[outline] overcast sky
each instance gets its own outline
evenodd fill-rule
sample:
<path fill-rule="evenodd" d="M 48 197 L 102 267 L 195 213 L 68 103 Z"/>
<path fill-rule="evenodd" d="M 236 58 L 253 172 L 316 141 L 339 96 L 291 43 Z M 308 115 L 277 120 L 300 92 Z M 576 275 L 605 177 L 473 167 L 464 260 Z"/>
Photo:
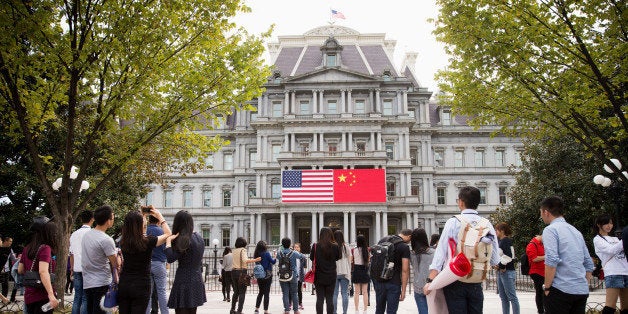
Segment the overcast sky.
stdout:
<path fill-rule="evenodd" d="M 444 68 L 447 64 L 447 59 L 442 44 L 437 42 L 432 34 L 434 27 L 433 23 L 428 22 L 428 18 L 436 18 L 438 11 L 434 0 L 391 0 L 387 1 L 377 0 L 306 0 L 245 0 L 246 4 L 252 9 L 251 13 L 239 15 L 236 19 L 237 24 L 244 27 L 250 32 L 258 34 L 268 29 L 271 24 L 276 24 L 271 41 L 277 41 L 277 36 L 290 35 L 300 35 L 311 29 L 329 24 L 330 18 L 330 10 L 333 9 L 343 13 L 346 19 L 334 19 L 336 24 L 351 28 L 361 33 L 386 33 L 386 39 L 396 40 L 395 57 L 395 66 L 398 70 L 405 53 L 411 51 L 418 52 L 418 56 L 415 71 L 421 85 L 428 87 L 432 91 L 436 91 L 436 84 L 434 80 L 434 75 L 438 69 Z"/>

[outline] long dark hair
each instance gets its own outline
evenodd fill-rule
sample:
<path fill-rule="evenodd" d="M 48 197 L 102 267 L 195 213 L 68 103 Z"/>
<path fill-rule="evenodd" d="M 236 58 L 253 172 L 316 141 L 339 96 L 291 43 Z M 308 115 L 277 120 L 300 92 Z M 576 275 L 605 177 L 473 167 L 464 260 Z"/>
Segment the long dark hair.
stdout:
<path fill-rule="evenodd" d="M 36 229 L 34 233 L 31 241 L 29 244 L 29 249 L 27 255 L 29 259 L 34 260 L 41 245 L 47 245 L 51 247 L 51 257 L 55 253 L 58 247 L 57 240 L 57 230 L 56 225 L 53 221 L 48 221 L 39 228 Z"/>
<path fill-rule="evenodd" d="M 185 252 L 190 246 L 191 239 L 193 231 L 193 225 L 194 225 L 192 216 L 185 210 L 181 210 L 176 214 L 174 218 L 172 230 L 172 234 L 178 234 L 177 238 L 175 238 L 172 244 L 173 249 L 177 250 L 179 252 Z"/>
<path fill-rule="evenodd" d="M 364 235 L 360 234 L 358 234 L 356 240 L 356 247 L 360 248 L 361 250 L 362 259 L 364 263 L 364 265 L 367 265 L 369 255 L 368 248 L 366 241 L 366 237 Z"/>
<path fill-rule="evenodd" d="M 333 258 L 333 254 L 332 252 L 334 244 L 335 244 L 333 230 L 327 227 L 324 227 L 320 229 L 319 235 L 319 239 L 317 245 L 316 250 L 320 249 L 321 254 L 324 258 L 329 259 Z"/>
<path fill-rule="evenodd" d="M 127 213 L 122 224 L 120 245 L 122 252 L 131 253 L 142 252 L 146 250 L 147 246 L 147 239 L 144 235 L 144 217 L 137 211 L 134 210 Z"/>
<path fill-rule="evenodd" d="M 254 258 L 261 257 L 263 253 L 267 251 L 267 245 L 265 241 L 259 241 L 256 246 L 254 253 Z"/>
<path fill-rule="evenodd" d="M 344 238 L 343 233 L 341 230 L 336 230 L 334 233 L 334 238 L 336 242 L 341 249 L 342 250 L 342 254 L 345 255 L 347 254 Z"/>
<path fill-rule="evenodd" d="M 614 223 L 612 217 L 608 214 L 602 214 L 597 217 L 595 221 L 594 232 L 599 235 L 600 233 L 599 231 L 603 225 L 605 225 L 609 223 Z M 613 224 L 613 228 L 612 230 L 616 228 Z M 607 235 L 612 236 L 610 233 Z"/>
<path fill-rule="evenodd" d="M 426 253 L 429 247 L 429 245 L 426 230 L 421 228 L 417 228 L 412 231 L 411 238 L 411 247 L 415 254 L 421 254 Z"/>
<path fill-rule="evenodd" d="M 230 253 L 232 253 L 232 251 L 230 247 L 225 247 L 224 251 L 223 252 L 222 256 L 224 256 Z"/>

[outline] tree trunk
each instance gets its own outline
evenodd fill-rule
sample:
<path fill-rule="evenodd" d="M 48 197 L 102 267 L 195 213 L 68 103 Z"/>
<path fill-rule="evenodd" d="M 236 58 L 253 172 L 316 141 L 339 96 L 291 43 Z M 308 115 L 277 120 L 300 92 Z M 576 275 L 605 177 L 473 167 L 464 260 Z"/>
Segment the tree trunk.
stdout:
<path fill-rule="evenodd" d="M 70 211 L 65 211 L 67 215 L 54 220 L 57 226 L 58 242 L 58 247 L 56 252 L 56 265 L 55 272 L 57 280 L 53 286 L 57 296 L 61 301 L 62 307 L 64 303 L 66 279 L 68 257 L 69 255 L 69 238 L 73 228 L 73 216 Z M 62 213 L 65 210 L 60 208 Z"/>

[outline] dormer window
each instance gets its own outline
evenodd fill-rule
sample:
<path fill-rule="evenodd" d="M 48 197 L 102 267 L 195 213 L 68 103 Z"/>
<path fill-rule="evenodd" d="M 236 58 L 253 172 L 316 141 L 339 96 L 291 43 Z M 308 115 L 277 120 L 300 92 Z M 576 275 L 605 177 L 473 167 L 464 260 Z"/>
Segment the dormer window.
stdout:
<path fill-rule="evenodd" d="M 383 74 L 382 75 L 382 79 L 385 81 L 391 81 L 392 77 L 391 71 L 389 70 L 384 70 Z"/>
<path fill-rule="evenodd" d="M 332 67 L 336 66 L 336 54 L 328 54 L 326 57 L 326 66 L 328 67 Z"/>
<path fill-rule="evenodd" d="M 335 67 L 340 66 L 341 62 L 340 61 L 340 54 L 343 49 L 342 45 L 339 45 L 336 39 L 330 36 L 320 48 L 323 55 L 323 67 Z"/>
<path fill-rule="evenodd" d="M 281 73 L 279 71 L 275 71 L 273 74 L 273 81 L 276 85 L 277 84 L 281 83 Z"/>

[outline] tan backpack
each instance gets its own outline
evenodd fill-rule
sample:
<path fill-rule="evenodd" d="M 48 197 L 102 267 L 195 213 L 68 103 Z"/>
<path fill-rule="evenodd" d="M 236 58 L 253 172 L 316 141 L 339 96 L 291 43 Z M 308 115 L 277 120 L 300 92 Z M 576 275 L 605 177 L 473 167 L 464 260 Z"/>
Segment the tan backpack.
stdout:
<path fill-rule="evenodd" d="M 467 283 L 480 283 L 485 280 L 490 269 L 490 262 L 493 251 L 492 243 L 488 243 L 480 242 L 481 238 L 488 235 L 490 222 L 486 218 L 480 217 L 480 219 L 473 223 L 468 222 L 460 215 L 453 216 L 460 221 L 461 227 L 458 234 L 457 253 L 463 252 L 469 260 L 473 270 L 468 275 L 458 280 Z"/>

